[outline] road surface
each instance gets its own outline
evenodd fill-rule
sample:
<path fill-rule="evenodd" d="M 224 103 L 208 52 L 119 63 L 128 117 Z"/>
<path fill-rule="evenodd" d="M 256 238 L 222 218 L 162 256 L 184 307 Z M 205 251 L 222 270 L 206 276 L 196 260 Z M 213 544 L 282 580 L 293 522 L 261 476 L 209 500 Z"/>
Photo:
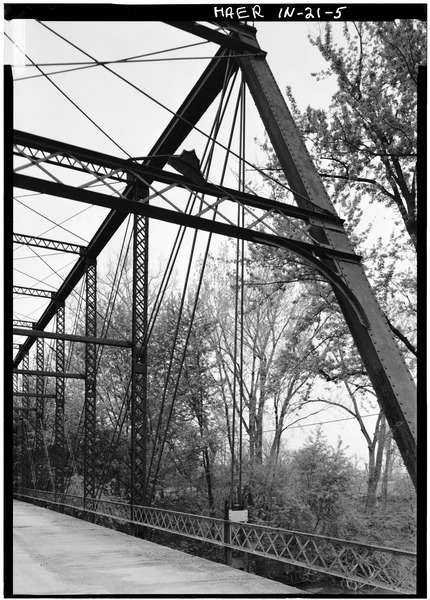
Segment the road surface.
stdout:
<path fill-rule="evenodd" d="M 307 594 L 297 589 L 172 549 L 24 502 L 14 501 L 13 528 L 13 593 L 28 595 L 99 595 L 136 594 L 154 596 L 161 594 L 176 595 L 191 594 L 195 596 L 216 594 L 231 595 L 269 595 L 301 597 Z"/>

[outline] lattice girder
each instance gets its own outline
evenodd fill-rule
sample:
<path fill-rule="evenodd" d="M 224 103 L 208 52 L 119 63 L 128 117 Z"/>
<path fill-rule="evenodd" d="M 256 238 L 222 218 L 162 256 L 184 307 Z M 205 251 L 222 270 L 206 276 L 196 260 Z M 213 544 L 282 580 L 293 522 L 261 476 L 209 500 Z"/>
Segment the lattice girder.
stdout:
<path fill-rule="evenodd" d="M 85 347 L 85 378 L 84 433 L 84 497 L 87 499 L 94 498 L 95 494 L 96 462 L 96 373 L 97 366 L 96 359 L 96 344 L 87 343 Z M 96 321 L 97 293 L 96 270 L 96 260 L 88 258 L 86 269 L 86 336 L 91 337 L 96 337 L 97 319 Z"/>

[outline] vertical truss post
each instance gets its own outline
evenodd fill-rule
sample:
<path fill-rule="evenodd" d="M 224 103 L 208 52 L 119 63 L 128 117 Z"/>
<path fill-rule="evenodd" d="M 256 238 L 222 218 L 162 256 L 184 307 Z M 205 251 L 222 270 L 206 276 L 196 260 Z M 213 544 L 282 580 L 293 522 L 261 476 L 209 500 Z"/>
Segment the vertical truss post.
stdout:
<path fill-rule="evenodd" d="M 22 376 L 22 391 L 25 395 L 29 393 L 29 375 L 24 373 Z M 23 358 L 23 371 L 29 370 L 29 355 L 26 351 Z M 22 400 L 22 406 L 25 408 L 29 408 L 29 400 L 28 396 L 24 396 Z"/>
<path fill-rule="evenodd" d="M 22 415 L 23 435 L 23 442 L 24 446 L 23 453 L 23 471 L 22 469 L 23 477 L 22 479 L 23 487 L 28 488 L 31 484 L 36 489 L 36 478 L 34 464 L 34 448 L 31 447 L 30 440 L 30 425 L 31 419 L 29 410 L 25 410 Z M 29 382 L 29 375 L 23 373 L 22 378 L 22 390 L 24 394 L 28 394 L 30 389 Z M 27 350 L 23 356 L 23 370 L 29 370 L 29 353 Z M 22 406 L 26 409 L 30 408 L 30 401 L 28 396 L 24 396 L 22 399 Z"/>
<path fill-rule="evenodd" d="M 96 449 L 95 445 L 96 431 L 96 343 L 87 343 L 85 350 L 85 388 L 84 411 L 84 502 L 87 506 L 87 498 L 95 498 L 95 473 Z M 96 260 L 93 258 L 87 258 L 86 267 L 86 336 L 91 337 L 96 337 Z"/>
<path fill-rule="evenodd" d="M 20 487 L 20 466 L 22 455 L 22 431 L 20 425 L 20 421 L 21 421 L 14 411 L 13 418 L 13 433 L 14 431 L 13 440 L 13 483 L 14 487 Z M 19 387 L 18 374 L 13 372 L 13 393 L 18 393 Z M 14 398 L 12 402 L 15 402 Z"/>
<path fill-rule="evenodd" d="M 412 481 L 416 485 L 417 456 L 416 451 L 416 388 L 414 382 L 385 317 L 369 284 L 362 265 L 342 259 L 325 261 L 343 280 L 360 303 L 368 321 L 367 326 L 361 321 L 351 306 L 334 286 L 334 291 L 371 381 L 381 407 L 388 421 Z M 248 87 L 253 97 L 280 163 L 290 186 L 296 192 L 295 199 L 300 207 L 327 211 L 332 214 L 336 212 L 271 72 L 264 57 L 238 58 Z M 341 250 L 354 251 L 343 228 L 312 224 L 311 233 L 319 242 Z M 241 27 L 232 25 L 240 39 L 259 47 L 253 27 Z"/>
<path fill-rule="evenodd" d="M 43 485 L 44 471 L 44 458 L 45 454 L 44 447 L 43 426 L 44 406 L 44 399 L 42 396 L 44 392 L 45 383 L 43 375 L 39 374 L 36 377 L 36 392 L 37 394 L 35 406 L 36 410 L 35 417 L 35 440 L 34 451 L 35 477 L 36 489 L 42 489 Z M 41 337 L 37 339 L 36 362 L 37 371 L 42 373 L 44 369 L 44 341 Z"/>
<path fill-rule="evenodd" d="M 56 380 L 55 418 L 54 433 L 54 468 L 55 492 L 64 492 L 65 448 L 64 417 L 65 395 L 65 378 L 57 375 Z M 65 341 L 62 339 L 56 339 L 56 370 L 58 374 L 64 373 L 65 367 Z M 64 302 L 58 302 L 56 316 L 56 332 L 63 335 L 65 331 L 65 309 Z"/>
<path fill-rule="evenodd" d="M 27 423 L 29 416 L 28 410 L 24 410 L 21 415 L 22 437 L 21 464 L 21 484 L 24 488 L 28 487 L 29 471 L 30 464 L 29 463 L 29 451 L 27 442 L 28 440 L 27 431 Z M 26 374 L 22 374 L 22 391 L 25 395 L 29 393 L 29 376 Z M 26 351 L 23 358 L 23 370 L 29 370 L 29 355 Z M 24 409 L 29 409 L 29 400 L 28 396 L 23 396 L 22 401 L 22 405 Z"/>
<path fill-rule="evenodd" d="M 144 504 L 146 499 L 146 489 L 147 429 L 147 335 L 148 301 L 148 235 L 149 225 L 147 217 L 135 215 L 134 219 L 133 242 L 133 298 L 132 321 L 132 373 L 131 408 L 131 505 Z M 140 201 L 148 195 L 148 190 L 140 187 L 136 182 L 134 190 L 134 201 Z"/>

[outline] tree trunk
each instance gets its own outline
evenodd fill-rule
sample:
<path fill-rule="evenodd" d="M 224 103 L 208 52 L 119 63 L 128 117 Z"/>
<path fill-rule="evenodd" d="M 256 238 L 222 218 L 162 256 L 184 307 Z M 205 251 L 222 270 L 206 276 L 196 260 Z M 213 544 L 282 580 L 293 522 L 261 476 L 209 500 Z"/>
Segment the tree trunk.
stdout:
<path fill-rule="evenodd" d="M 194 395 L 192 399 L 192 404 L 197 420 L 199 426 L 200 436 L 203 443 L 202 454 L 202 459 L 206 483 L 207 489 L 208 503 L 211 515 L 214 509 L 214 503 L 212 479 L 212 473 L 209 448 L 205 439 L 208 433 L 207 420 L 206 416 L 204 412 L 203 403 L 204 394 L 202 390 L 200 390 L 198 395 Z"/>
<path fill-rule="evenodd" d="M 383 474 L 382 487 L 382 499 L 383 505 L 385 510 L 387 506 L 388 494 L 388 481 L 391 473 L 392 465 L 392 457 L 393 453 L 392 440 L 392 435 L 390 430 L 387 435 L 387 438 L 385 450 L 385 465 Z"/>
<path fill-rule="evenodd" d="M 264 410 L 267 394 L 266 386 L 267 374 L 267 359 L 263 353 L 260 357 L 260 395 L 257 414 L 256 423 L 256 463 L 261 466 L 263 461 L 263 418 Z"/>
<path fill-rule="evenodd" d="M 282 430 L 278 427 L 276 427 L 275 432 L 274 439 L 273 439 L 270 451 L 270 464 L 271 468 L 275 473 L 277 462 L 279 457 L 281 437 Z"/>
<path fill-rule="evenodd" d="M 214 502 L 213 490 L 212 479 L 212 473 L 209 454 L 207 445 L 202 452 L 204 469 L 207 488 L 208 502 L 211 516 L 212 515 L 215 507 Z"/>
<path fill-rule="evenodd" d="M 373 441 L 371 445 L 369 445 L 369 468 L 367 492 L 366 505 L 366 510 L 373 510 L 377 504 L 377 489 L 381 474 L 383 455 L 386 439 L 386 420 L 382 413 L 381 413 L 376 426 Z"/>
<path fill-rule="evenodd" d="M 249 451 L 251 472 L 254 472 L 256 464 L 256 426 L 255 403 L 255 397 L 251 395 L 250 399 L 249 412 Z"/>
<path fill-rule="evenodd" d="M 377 482 L 375 470 L 375 448 L 373 445 L 368 448 L 369 452 L 368 471 L 367 489 L 366 504 L 366 510 L 372 510 L 376 505 L 376 494 Z"/>

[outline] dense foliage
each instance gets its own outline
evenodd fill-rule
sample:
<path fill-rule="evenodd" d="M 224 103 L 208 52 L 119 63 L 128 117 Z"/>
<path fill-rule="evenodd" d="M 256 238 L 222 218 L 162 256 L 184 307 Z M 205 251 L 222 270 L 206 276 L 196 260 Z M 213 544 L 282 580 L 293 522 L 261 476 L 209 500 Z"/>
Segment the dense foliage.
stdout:
<path fill-rule="evenodd" d="M 331 26 L 327 24 L 319 35 L 310 39 L 328 63 L 328 69 L 318 77 L 333 74 L 337 77 L 338 87 L 328 111 L 309 108 L 302 115 L 296 108 L 295 115 L 299 127 L 310 144 L 322 176 L 332 183 L 336 202 L 340 204 L 346 217 L 353 223 L 361 218 L 360 203 L 364 198 L 394 208 L 414 246 L 417 242 L 417 209 L 416 202 L 417 180 L 417 109 L 418 68 L 426 63 L 426 25 L 409 19 L 390 22 L 344 23 L 342 44 L 336 43 Z"/>

